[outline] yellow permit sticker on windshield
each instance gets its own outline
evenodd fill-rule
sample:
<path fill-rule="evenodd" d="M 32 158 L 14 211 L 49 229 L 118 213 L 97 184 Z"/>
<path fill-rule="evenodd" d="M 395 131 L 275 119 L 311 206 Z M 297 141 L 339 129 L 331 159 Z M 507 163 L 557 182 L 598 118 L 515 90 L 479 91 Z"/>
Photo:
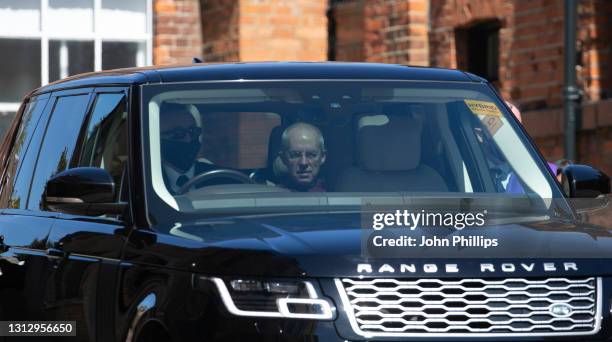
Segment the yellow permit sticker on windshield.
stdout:
<path fill-rule="evenodd" d="M 476 115 L 494 116 L 499 117 L 503 116 L 501 112 L 497 106 L 492 102 L 474 100 L 470 100 L 466 99 L 464 101 L 470 110 Z"/>

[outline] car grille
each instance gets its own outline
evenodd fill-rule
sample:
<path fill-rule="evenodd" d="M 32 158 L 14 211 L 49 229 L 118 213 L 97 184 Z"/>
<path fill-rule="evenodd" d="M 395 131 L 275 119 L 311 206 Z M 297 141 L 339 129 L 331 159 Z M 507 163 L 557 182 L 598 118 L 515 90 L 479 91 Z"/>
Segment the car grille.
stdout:
<path fill-rule="evenodd" d="M 500 335 L 525 336 L 573 335 L 586 335 L 596 333 L 600 327 L 600 278 L 554 278 L 532 279 L 513 278 L 499 279 L 425 279 L 411 280 L 389 279 L 346 279 L 336 279 L 336 284 L 349 320 L 356 333 L 369 338 L 379 336 L 446 336 L 472 334 L 480 336 Z"/>

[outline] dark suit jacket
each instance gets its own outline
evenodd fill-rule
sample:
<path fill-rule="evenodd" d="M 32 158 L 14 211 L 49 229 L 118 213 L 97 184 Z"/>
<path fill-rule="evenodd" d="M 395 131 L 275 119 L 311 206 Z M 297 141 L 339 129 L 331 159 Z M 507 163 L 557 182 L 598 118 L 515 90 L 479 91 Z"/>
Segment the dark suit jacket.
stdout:
<path fill-rule="evenodd" d="M 213 164 L 196 161 L 194 169 L 194 177 L 200 174 L 213 170 L 222 168 Z M 175 194 L 172 187 L 176 184 L 171 184 L 170 185 L 171 181 L 166 174 L 165 170 L 162 166 L 162 172 L 164 181 L 166 186 L 170 193 Z M 196 188 L 199 188 L 205 185 L 213 185 L 212 182 L 215 182 L 215 180 L 211 180 L 210 182 L 195 184 Z M 220 183 L 215 184 L 222 184 L 222 182 L 218 182 Z"/>

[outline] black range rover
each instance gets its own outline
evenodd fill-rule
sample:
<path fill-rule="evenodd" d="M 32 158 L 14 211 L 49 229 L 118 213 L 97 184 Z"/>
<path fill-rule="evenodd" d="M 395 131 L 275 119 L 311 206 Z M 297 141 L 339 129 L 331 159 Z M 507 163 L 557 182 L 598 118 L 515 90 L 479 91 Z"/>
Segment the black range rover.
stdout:
<path fill-rule="evenodd" d="M 495 90 L 483 79 L 460 71 L 375 64 L 323 63 L 252 63 L 128 69 L 80 75 L 37 89 L 26 97 L 1 148 L 0 240 L 0 311 L 2 321 L 76 321 L 76 337 L 53 337 L 70 341 L 283 341 L 492 340 L 605 340 L 612 337 L 612 242 L 610 229 L 585 222 L 586 205 L 579 208 L 568 200 L 572 197 L 596 197 L 609 192 L 609 178 L 589 166 L 571 165 L 562 170 L 564 189 Z M 404 237 L 369 239 L 370 235 L 401 231 L 424 240 L 429 228 L 374 230 L 363 221 L 375 203 L 445 213 L 460 210 L 487 214 L 483 226 L 460 229 L 438 226 L 440 240 L 463 235 L 461 246 L 410 246 Z M 497 243 L 483 248 L 484 238 Z"/>

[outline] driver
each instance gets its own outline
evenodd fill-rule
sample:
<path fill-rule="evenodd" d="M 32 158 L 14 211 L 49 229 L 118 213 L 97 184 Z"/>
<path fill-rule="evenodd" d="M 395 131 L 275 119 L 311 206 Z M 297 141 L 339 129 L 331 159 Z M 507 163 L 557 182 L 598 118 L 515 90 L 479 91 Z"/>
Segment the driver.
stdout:
<path fill-rule="evenodd" d="M 326 155 L 323 136 L 320 130 L 315 126 L 305 123 L 295 123 L 286 128 L 283 133 L 281 139 L 281 149 L 279 153 L 281 159 L 288 171 L 283 186 L 293 191 L 312 192 L 325 192 L 323 181 L 319 178 L 321 166 L 325 163 Z"/>
<path fill-rule="evenodd" d="M 198 154 L 202 146 L 201 140 L 202 132 L 202 128 L 197 125 L 193 115 L 189 111 L 186 106 L 178 104 L 165 103 L 161 106 L 160 123 L 160 141 L 162 165 L 165 183 L 172 192 L 176 193 L 185 183 L 196 175 L 212 169 L 212 165 L 197 160 Z"/>

